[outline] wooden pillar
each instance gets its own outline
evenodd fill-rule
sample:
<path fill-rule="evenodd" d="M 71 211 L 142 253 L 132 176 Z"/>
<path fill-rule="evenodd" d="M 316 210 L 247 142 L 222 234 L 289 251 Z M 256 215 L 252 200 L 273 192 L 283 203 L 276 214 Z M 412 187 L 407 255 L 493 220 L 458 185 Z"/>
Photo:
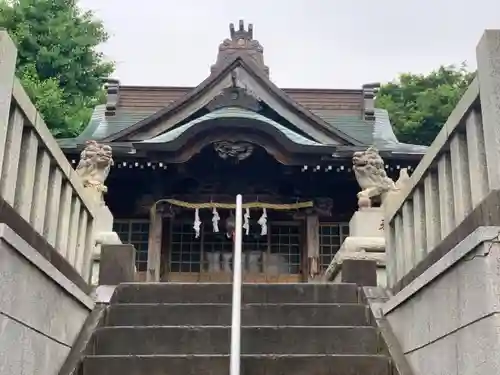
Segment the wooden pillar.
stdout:
<path fill-rule="evenodd" d="M 171 239 L 172 223 L 174 219 L 174 216 L 169 214 L 165 215 L 164 213 L 162 223 L 162 232 L 161 255 L 160 278 L 161 281 L 168 281 L 169 275 L 170 267 L 169 263 L 171 255 Z"/>
<path fill-rule="evenodd" d="M 151 212 L 150 219 L 149 233 L 148 244 L 148 254 L 147 269 L 146 282 L 159 282 L 160 280 L 161 257 L 162 235 L 162 222 L 163 220 L 162 215 L 156 208 Z"/>
<path fill-rule="evenodd" d="M 308 254 L 306 234 L 306 225 L 305 216 L 300 218 L 294 217 L 299 223 L 299 228 L 300 250 L 300 281 L 303 282 L 308 280 L 308 276 L 309 272 L 308 267 Z"/>
<path fill-rule="evenodd" d="M 314 278 L 320 274 L 320 265 L 319 242 L 319 219 L 317 213 L 308 213 L 306 216 L 306 242 L 308 262 L 308 281 L 312 281 Z"/>

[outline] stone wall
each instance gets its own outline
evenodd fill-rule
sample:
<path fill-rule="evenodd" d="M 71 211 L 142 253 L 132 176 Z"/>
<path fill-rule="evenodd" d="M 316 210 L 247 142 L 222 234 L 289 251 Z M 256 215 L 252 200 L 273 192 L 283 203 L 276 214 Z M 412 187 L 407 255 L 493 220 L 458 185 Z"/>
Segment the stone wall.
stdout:
<path fill-rule="evenodd" d="M 394 295 L 384 305 L 383 311 L 416 375 L 500 374 L 500 257 L 500 173 L 498 169 L 500 130 L 500 30 L 485 30 L 476 51 L 478 69 L 476 76 L 402 191 L 384 204 L 384 224 L 386 241 L 388 285 Z"/>
<path fill-rule="evenodd" d="M 71 347 L 94 304 L 91 298 L 75 283 L 64 274 L 48 259 L 19 236 L 7 224 L 1 223 L 0 228 L 0 374 L 5 375 L 31 374 L 56 375 L 70 351 Z"/>
<path fill-rule="evenodd" d="M 480 227 L 383 305 L 383 311 L 416 375 L 480 375 L 500 373 L 500 337 L 499 333 L 500 321 L 500 244 L 499 239 L 500 227 Z"/>
<path fill-rule="evenodd" d="M 67 260 L 70 265 L 81 275 L 86 282 L 90 279 L 91 264 L 96 235 L 101 231 L 108 230 L 100 227 L 101 201 L 96 199 L 95 191 L 84 187 L 83 180 L 68 161 L 39 113 L 29 98 L 20 81 L 15 75 L 15 67 L 17 52 L 14 43 L 5 30 L 0 30 L 0 197 L 9 205 L 40 235 Z"/>
<path fill-rule="evenodd" d="M 385 201 L 384 225 L 386 234 L 388 285 L 395 292 L 399 291 L 448 250 L 455 246 L 480 225 L 500 225 L 500 217 L 492 208 L 491 213 L 483 214 L 485 208 L 491 207 L 491 200 L 495 200 L 500 190 L 500 173 L 498 169 L 500 130 L 500 30 L 486 30 L 478 44 L 476 53 L 478 70 L 474 79 L 453 111 L 405 186 L 399 194 Z"/>

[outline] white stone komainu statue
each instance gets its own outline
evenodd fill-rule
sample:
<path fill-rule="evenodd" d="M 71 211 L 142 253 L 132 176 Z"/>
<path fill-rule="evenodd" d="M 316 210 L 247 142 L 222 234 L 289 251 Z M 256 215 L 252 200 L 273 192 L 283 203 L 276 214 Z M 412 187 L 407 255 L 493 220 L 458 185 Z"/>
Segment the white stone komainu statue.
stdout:
<path fill-rule="evenodd" d="M 222 266 L 222 270 L 225 272 L 232 272 L 231 261 L 233 258 L 233 254 L 232 252 L 222 253 L 222 260 L 223 258 Z M 246 254 L 242 252 L 241 257 L 242 271 L 245 271 L 246 259 Z"/>
<path fill-rule="evenodd" d="M 95 141 L 88 141 L 85 148 L 80 155 L 80 160 L 75 170 L 82 180 L 83 185 L 85 189 L 90 191 L 96 202 L 94 234 L 93 264 L 92 279 L 95 283 L 98 272 L 101 245 L 116 244 L 121 244 L 121 241 L 117 233 L 113 231 L 113 217 L 111 213 L 104 203 L 103 194 L 107 192 L 107 188 L 104 184 L 109 174 L 111 166 L 113 165 L 112 152 L 112 148 L 108 145 L 99 144 Z"/>
<path fill-rule="evenodd" d="M 208 266 L 207 271 L 210 272 L 220 272 L 221 270 L 221 265 L 220 261 L 221 257 L 221 253 L 219 252 L 207 252 L 206 255 Z"/>
<path fill-rule="evenodd" d="M 93 140 L 87 142 L 86 146 L 80 155 L 80 161 L 76 168 L 76 171 L 83 181 L 83 184 L 85 188 L 93 189 L 98 195 L 102 203 L 103 201 L 103 194 L 107 192 L 107 188 L 104 184 L 109 174 L 110 169 L 113 164 L 112 153 L 112 148 L 108 145 L 100 144 Z"/>
<path fill-rule="evenodd" d="M 267 275 L 274 276 L 278 276 L 281 274 L 290 274 L 290 266 L 288 262 L 285 257 L 281 254 L 273 253 L 264 253 L 266 267 L 265 272 Z"/>
<path fill-rule="evenodd" d="M 233 254 L 231 253 L 224 253 L 222 254 L 223 260 L 223 271 L 226 272 L 231 272 L 231 260 L 233 256 Z"/>
<path fill-rule="evenodd" d="M 401 169 L 399 178 L 396 183 L 388 177 L 385 171 L 384 161 L 374 147 L 370 147 L 366 151 L 354 153 L 352 160 L 356 179 L 362 190 L 357 194 L 359 210 L 355 212 L 349 224 L 349 235 L 342 244 L 340 249 L 335 255 L 332 261 L 323 275 L 323 281 L 341 281 L 342 264 L 346 260 L 371 260 L 377 262 L 377 283 L 381 286 L 386 286 L 385 264 L 386 266 L 385 239 L 383 229 L 383 219 L 384 211 L 383 207 L 372 208 L 372 199 L 379 199 L 382 206 L 390 199 L 391 195 L 399 193 L 408 181 L 409 177 L 406 169 Z"/>
<path fill-rule="evenodd" d="M 357 194 L 358 200 L 358 205 L 360 208 L 371 207 L 373 198 L 379 198 L 382 205 L 389 193 L 398 192 L 403 186 L 409 178 L 406 168 L 401 169 L 399 178 L 396 183 L 387 176 L 384 166 L 384 162 L 377 150 L 373 147 L 369 147 L 367 150 L 354 153 L 352 160 L 354 173 L 357 181 L 362 190 Z"/>
<path fill-rule="evenodd" d="M 248 272 L 253 273 L 260 273 L 261 271 L 261 266 L 260 268 L 262 253 L 261 251 L 250 251 L 247 257 L 248 261 Z"/>

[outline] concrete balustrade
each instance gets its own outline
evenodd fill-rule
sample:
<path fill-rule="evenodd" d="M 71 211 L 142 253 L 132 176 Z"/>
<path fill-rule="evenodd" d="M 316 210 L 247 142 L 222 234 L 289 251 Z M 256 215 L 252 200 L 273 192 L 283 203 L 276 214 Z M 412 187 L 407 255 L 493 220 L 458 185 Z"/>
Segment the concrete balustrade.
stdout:
<path fill-rule="evenodd" d="M 479 101 L 479 84 L 476 78 L 454 111 L 412 176 L 408 185 L 401 193 L 390 197 L 386 203 L 385 212 L 386 234 L 388 246 L 392 246 L 388 269 L 389 285 L 393 285 L 409 272 L 463 221 L 466 216 L 486 197 L 488 190 L 484 181 L 487 181 L 487 171 L 484 162 L 482 166 L 477 163 L 485 157 L 484 139 L 481 118 L 481 107 Z"/>
<path fill-rule="evenodd" d="M 87 282 L 90 275 L 92 253 L 94 246 L 94 230 L 95 222 L 101 208 L 94 197 L 83 186 L 80 178 L 66 158 L 38 112 L 28 97 L 20 82 L 15 76 L 16 48 L 5 31 L 0 32 L 0 196 L 9 204 L 72 265 Z"/>
<path fill-rule="evenodd" d="M 478 73 L 476 77 L 454 110 L 411 177 L 410 181 L 401 192 L 394 194 L 386 201 L 384 217 L 388 264 L 388 285 L 393 287 L 414 269 L 424 258 L 434 256 L 433 251 L 449 236 L 457 236 L 457 229 L 471 213 L 475 209 L 481 204 L 490 193 L 500 188 L 500 30 L 487 30 L 477 48 Z M 461 233 L 463 237 L 470 233 Z"/>

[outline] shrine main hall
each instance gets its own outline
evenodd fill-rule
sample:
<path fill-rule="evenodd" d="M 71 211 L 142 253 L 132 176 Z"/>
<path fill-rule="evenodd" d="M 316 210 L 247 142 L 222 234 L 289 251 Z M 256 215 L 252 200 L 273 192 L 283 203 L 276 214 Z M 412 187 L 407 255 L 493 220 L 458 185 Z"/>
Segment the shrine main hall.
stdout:
<path fill-rule="evenodd" d="M 147 272 L 155 272 L 159 280 L 193 282 L 231 280 L 235 196 L 242 193 L 244 204 L 243 252 L 244 280 L 248 282 L 302 282 L 321 276 L 349 233 L 349 220 L 358 208 L 356 195 L 360 190 L 352 169 L 352 155 L 373 145 L 384 160 L 386 174 L 395 180 L 402 168 L 413 169 L 426 151 L 425 147 L 399 142 L 392 129 L 387 111 L 374 107 L 377 85 L 365 85 L 359 89 L 279 88 L 272 80 L 271 68 L 265 65 L 263 46 L 254 38 L 252 25 L 245 26 L 241 20 L 238 26 L 230 25 L 230 36 L 220 44 L 213 66 L 207 66 L 207 78 L 195 87 L 126 86 L 111 78 L 106 81 L 107 103 L 95 107 L 91 121 L 78 138 L 58 140 L 69 161 L 76 166 L 81 152 L 90 139 L 112 147 L 114 163 L 106 181 L 108 191 L 104 199 L 114 216 L 114 228 L 123 243 L 133 244 L 136 250 L 136 267 L 141 279 L 145 280 Z"/>

